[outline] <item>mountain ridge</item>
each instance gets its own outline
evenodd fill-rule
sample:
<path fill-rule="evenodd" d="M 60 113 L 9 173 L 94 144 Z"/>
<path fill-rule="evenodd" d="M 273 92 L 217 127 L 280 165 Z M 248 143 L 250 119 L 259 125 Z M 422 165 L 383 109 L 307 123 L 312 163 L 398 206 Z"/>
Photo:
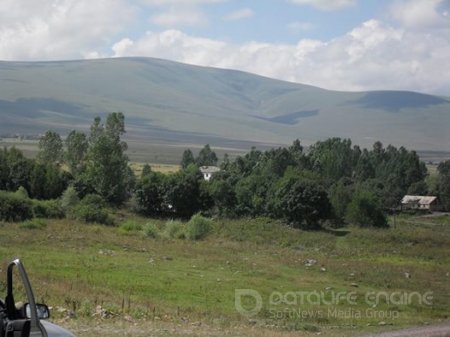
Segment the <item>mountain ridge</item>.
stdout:
<path fill-rule="evenodd" d="M 222 140 L 244 141 L 271 144 L 287 144 L 297 137 L 307 144 L 322 139 L 332 137 L 350 138 L 355 143 L 368 147 L 375 141 L 424 150 L 449 150 L 450 138 L 447 132 L 450 126 L 450 100 L 444 97 L 414 92 L 389 90 L 353 92 L 332 91 L 308 85 L 282 81 L 239 71 L 189 65 L 160 59 L 144 58 L 114 58 L 109 59 L 30 62 L 0 61 L 0 133 L 15 130 L 19 132 L 41 132 L 51 127 L 65 133 L 74 128 L 84 129 L 90 124 L 94 116 L 114 111 L 124 111 L 129 132 L 143 139 L 185 142 L 199 141 L 206 142 L 211 139 L 213 143 Z"/>

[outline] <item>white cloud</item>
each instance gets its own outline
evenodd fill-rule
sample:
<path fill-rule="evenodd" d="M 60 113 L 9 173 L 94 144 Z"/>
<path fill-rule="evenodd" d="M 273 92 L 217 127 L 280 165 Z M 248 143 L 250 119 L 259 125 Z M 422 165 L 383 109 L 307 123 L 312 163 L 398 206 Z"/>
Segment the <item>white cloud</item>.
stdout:
<path fill-rule="evenodd" d="M 127 38 L 125 38 L 121 40 L 113 45 L 112 49 L 115 55 L 123 55 L 127 49 L 129 49 L 133 47 L 134 43 L 131 39 Z"/>
<path fill-rule="evenodd" d="M 309 5 L 321 10 L 330 11 L 340 9 L 346 7 L 355 5 L 356 1 L 357 0 L 290 0 L 290 2 L 301 5 Z"/>
<path fill-rule="evenodd" d="M 188 63 L 203 65 L 208 65 L 211 63 L 220 63 L 223 50 L 228 48 L 226 43 L 209 39 L 189 36 L 177 30 L 169 30 L 159 33 L 147 32 L 143 37 L 138 40 L 134 41 L 130 39 L 123 39 L 113 46 L 114 57 L 131 56 L 151 56 L 180 61 L 189 61 Z"/>
<path fill-rule="evenodd" d="M 440 12 L 440 6 L 447 4 L 447 10 L 450 8 L 450 2 L 443 0 L 411 0 L 407 1 L 403 0 L 398 0 L 390 7 L 390 15 L 404 27 L 411 29 L 415 29 L 446 28 L 450 27 L 450 19 L 446 11 Z"/>
<path fill-rule="evenodd" d="M 253 17 L 255 13 L 254 12 L 252 9 L 248 8 L 243 8 L 241 9 L 231 13 L 224 18 L 229 21 L 234 21 L 248 18 Z"/>
<path fill-rule="evenodd" d="M 84 0 L 71 1 L 67 0 L 36 0 L 32 1 L 24 0 L 1 0 L 0 5 L 0 59 L 9 60 L 54 59 L 80 58 L 86 55 L 99 54 L 94 50 L 98 50 L 109 45 L 116 34 L 120 32 L 131 20 L 134 14 L 134 8 L 122 0 L 100 0 L 96 1 Z"/>
<path fill-rule="evenodd" d="M 330 41 L 302 40 L 296 45 L 288 45 L 250 42 L 239 45 L 217 40 L 207 39 L 189 35 L 176 30 L 170 30 L 163 32 L 149 32 L 143 37 L 134 41 L 123 40 L 114 46 L 115 56 L 147 56 L 165 58 L 191 64 L 243 70 L 271 77 L 314 85 L 334 90 L 361 90 L 392 89 L 444 93 L 450 93 L 450 69 L 447 65 L 450 58 L 450 34 L 441 34 L 431 35 L 427 32 L 410 31 L 393 27 L 376 20 L 369 20 L 343 36 Z"/>
<path fill-rule="evenodd" d="M 208 21 L 207 17 L 199 10 L 194 8 L 184 7 L 180 8 L 172 7 L 165 12 L 160 13 L 156 15 L 152 16 L 151 20 L 154 24 L 165 27 L 193 26 L 205 25 Z"/>

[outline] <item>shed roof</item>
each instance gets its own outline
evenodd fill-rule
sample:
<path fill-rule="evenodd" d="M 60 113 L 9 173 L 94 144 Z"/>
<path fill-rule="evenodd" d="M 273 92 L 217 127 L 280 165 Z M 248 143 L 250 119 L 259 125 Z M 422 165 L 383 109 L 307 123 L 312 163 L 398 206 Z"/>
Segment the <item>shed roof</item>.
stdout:
<path fill-rule="evenodd" d="M 220 171 L 220 168 L 216 166 L 201 166 L 200 169 L 201 172 L 205 174 L 206 173 L 215 173 Z"/>
<path fill-rule="evenodd" d="M 403 204 L 407 204 L 416 203 L 422 205 L 429 205 L 433 203 L 437 198 L 436 196 L 419 196 L 409 195 L 405 195 L 402 200 L 401 203 Z"/>

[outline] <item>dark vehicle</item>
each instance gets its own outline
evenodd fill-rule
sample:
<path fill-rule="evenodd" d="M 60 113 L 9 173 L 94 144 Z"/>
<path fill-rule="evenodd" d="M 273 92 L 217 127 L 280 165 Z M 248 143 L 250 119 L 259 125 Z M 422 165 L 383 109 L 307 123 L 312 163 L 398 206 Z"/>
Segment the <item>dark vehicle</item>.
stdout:
<path fill-rule="evenodd" d="M 4 301 L 0 300 L 0 337 L 75 337 L 72 333 L 56 325 L 46 321 L 50 316 L 49 308 L 44 304 L 36 304 L 32 289 L 24 267 L 20 259 L 16 259 L 8 265 L 6 289 L 7 291 Z M 22 285 L 26 293 L 27 303 L 16 302 L 14 298 L 13 287 L 13 271 L 16 267 L 21 279 Z"/>

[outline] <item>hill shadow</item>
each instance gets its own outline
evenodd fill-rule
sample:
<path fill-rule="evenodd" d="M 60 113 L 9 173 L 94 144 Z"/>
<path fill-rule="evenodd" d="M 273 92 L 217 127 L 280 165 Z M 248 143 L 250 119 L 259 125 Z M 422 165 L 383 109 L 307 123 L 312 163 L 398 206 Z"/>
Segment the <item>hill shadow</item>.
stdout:
<path fill-rule="evenodd" d="M 70 103 L 49 98 L 20 98 L 15 101 L 0 100 L 0 113 L 7 113 L 17 115 L 23 117 L 37 118 L 45 115 L 45 111 L 59 112 L 61 113 L 78 115 L 84 113 L 85 107 L 80 105 Z"/>
<path fill-rule="evenodd" d="M 319 114 L 319 110 L 311 110 L 307 111 L 300 111 L 282 115 L 274 117 L 270 117 L 252 116 L 253 117 L 263 120 L 275 123 L 287 125 L 293 125 L 297 124 L 300 119 L 315 116 Z"/>
<path fill-rule="evenodd" d="M 354 102 L 364 107 L 364 108 L 381 109 L 393 112 L 397 112 L 405 108 L 422 108 L 442 104 L 450 103 L 448 100 L 435 96 L 413 92 L 399 91 L 376 91 L 367 93 L 361 98 Z"/>

